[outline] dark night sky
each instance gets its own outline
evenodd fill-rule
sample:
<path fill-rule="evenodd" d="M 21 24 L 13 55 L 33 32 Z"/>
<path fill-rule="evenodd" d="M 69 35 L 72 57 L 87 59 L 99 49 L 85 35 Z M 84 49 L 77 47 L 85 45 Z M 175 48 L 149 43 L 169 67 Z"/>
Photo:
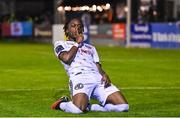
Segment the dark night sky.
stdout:
<path fill-rule="evenodd" d="M 114 1 L 112 0 L 64 0 L 61 4 L 61 5 L 66 6 L 78 6 L 76 5 L 80 6 L 87 5 L 91 6 L 95 4 L 98 5 L 102 4 L 111 3 Z"/>

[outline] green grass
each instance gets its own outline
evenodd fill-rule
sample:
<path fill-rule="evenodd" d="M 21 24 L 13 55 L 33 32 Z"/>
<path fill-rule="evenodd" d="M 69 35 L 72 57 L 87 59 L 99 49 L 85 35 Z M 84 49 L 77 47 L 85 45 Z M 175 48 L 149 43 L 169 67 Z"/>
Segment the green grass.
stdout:
<path fill-rule="evenodd" d="M 128 101 L 130 106 L 130 111 L 125 113 L 119 113 L 109 112 L 105 113 L 101 112 L 92 112 L 76 115 L 50 109 L 50 105 L 59 97 L 63 95 L 69 95 L 68 86 L 68 78 L 64 70 L 63 66 L 59 63 L 54 54 L 52 45 L 48 44 L 15 44 L 17 43 L 8 44 L 0 43 L 0 116 L 11 117 L 11 116 L 18 117 L 55 117 L 66 116 L 73 117 L 71 116 L 92 117 L 118 117 L 129 116 L 133 117 L 136 116 L 140 117 L 149 116 L 165 116 L 169 117 L 172 116 L 176 117 L 180 116 L 180 50 L 142 49 L 128 49 L 117 47 L 97 47 L 104 70 L 109 74 L 113 83 L 121 89 Z"/>

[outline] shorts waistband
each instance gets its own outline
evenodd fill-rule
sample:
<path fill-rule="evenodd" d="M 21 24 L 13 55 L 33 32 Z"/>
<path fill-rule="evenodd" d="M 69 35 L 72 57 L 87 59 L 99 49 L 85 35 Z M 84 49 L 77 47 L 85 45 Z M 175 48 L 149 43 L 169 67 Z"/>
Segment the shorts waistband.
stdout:
<path fill-rule="evenodd" d="M 84 71 L 82 72 L 70 73 L 70 77 L 73 77 L 78 75 L 85 74 L 94 73 L 95 74 L 97 72 L 93 71 Z"/>

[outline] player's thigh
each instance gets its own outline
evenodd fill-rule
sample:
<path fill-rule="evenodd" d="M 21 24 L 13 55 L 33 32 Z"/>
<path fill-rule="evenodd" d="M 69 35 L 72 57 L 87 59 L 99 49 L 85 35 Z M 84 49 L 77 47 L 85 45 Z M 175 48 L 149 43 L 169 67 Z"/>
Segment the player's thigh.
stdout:
<path fill-rule="evenodd" d="M 77 106 L 77 107 L 83 111 L 85 111 L 87 107 L 88 103 L 89 99 L 88 101 L 88 96 L 84 93 L 79 93 L 75 94 L 72 98 L 73 104 Z"/>
<path fill-rule="evenodd" d="M 107 97 L 106 103 L 110 103 L 115 105 L 118 104 L 128 104 L 128 103 L 123 94 L 119 91 L 115 92 L 111 94 Z"/>
<path fill-rule="evenodd" d="M 105 88 L 104 85 L 100 84 L 95 88 L 95 89 L 92 94 L 92 98 L 93 98 L 97 99 L 100 103 L 101 105 L 105 105 L 108 97 L 112 95 L 112 94 L 117 92 L 118 91 L 120 90 L 115 86 L 112 84 L 108 87 Z"/>
<path fill-rule="evenodd" d="M 90 95 L 92 90 L 90 88 L 92 87 L 85 82 L 81 81 L 76 81 L 78 80 L 74 81 L 70 80 L 69 83 L 69 88 L 72 99 L 76 94 L 82 93 L 86 94 L 89 98 Z M 81 80 L 81 78 L 78 79 Z"/>
<path fill-rule="evenodd" d="M 72 99 L 74 104 L 83 111 L 84 111 L 87 106 L 87 105 L 89 101 L 90 97 L 95 85 L 91 82 L 86 80 L 91 80 L 87 78 L 84 77 L 86 76 L 78 76 L 78 78 L 72 79 L 70 81 L 70 85 L 69 83 Z"/>

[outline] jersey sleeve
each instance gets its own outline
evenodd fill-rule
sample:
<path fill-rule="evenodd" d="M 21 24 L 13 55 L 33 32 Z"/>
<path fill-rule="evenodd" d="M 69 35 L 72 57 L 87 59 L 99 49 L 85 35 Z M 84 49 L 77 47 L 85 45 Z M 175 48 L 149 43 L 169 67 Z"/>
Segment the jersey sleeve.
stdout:
<path fill-rule="evenodd" d="M 95 47 L 93 47 L 93 58 L 94 62 L 99 62 L 99 57 Z"/>
<path fill-rule="evenodd" d="M 54 51 L 56 56 L 58 57 L 62 52 L 67 51 L 65 43 L 62 41 L 56 41 L 54 44 Z"/>

